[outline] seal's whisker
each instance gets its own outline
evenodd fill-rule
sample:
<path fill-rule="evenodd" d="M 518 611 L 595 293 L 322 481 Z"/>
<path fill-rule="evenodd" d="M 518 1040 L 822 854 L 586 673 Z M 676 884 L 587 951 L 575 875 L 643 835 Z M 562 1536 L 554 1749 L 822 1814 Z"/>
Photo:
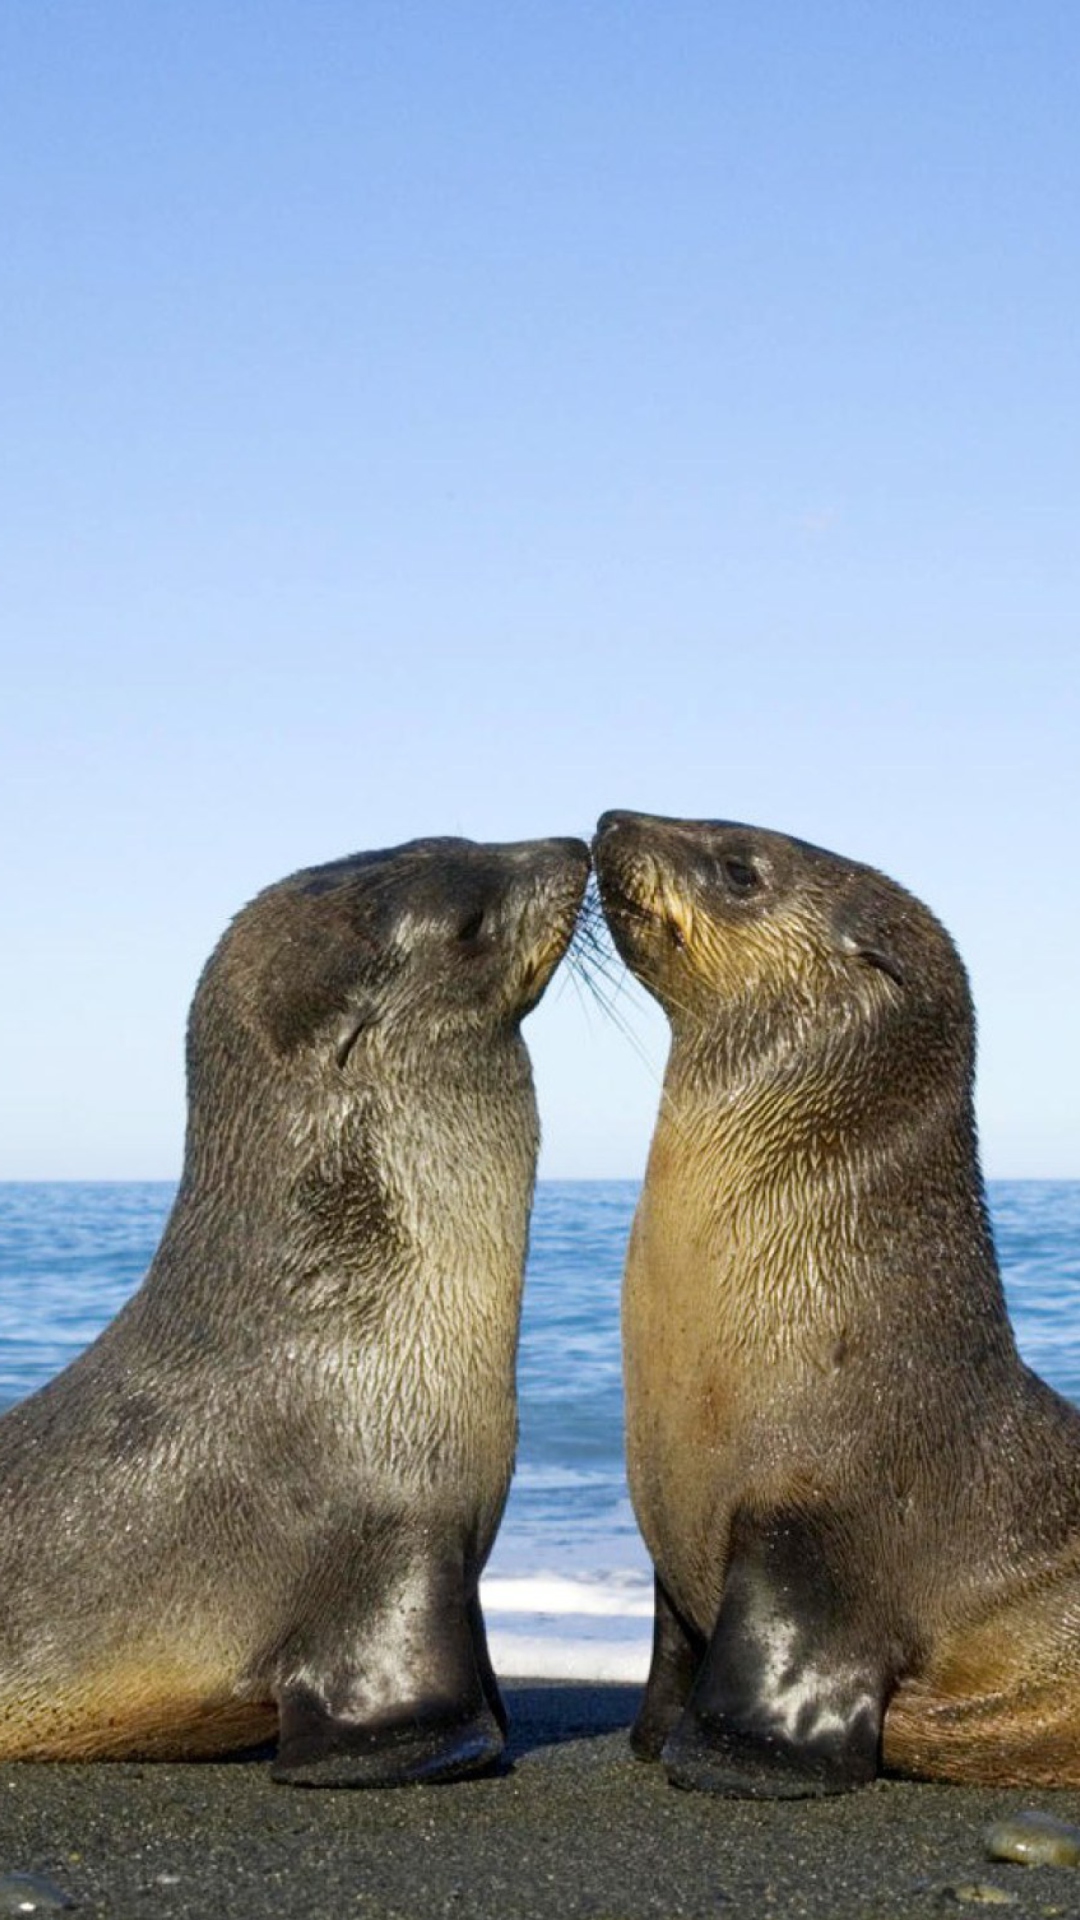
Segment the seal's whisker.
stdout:
<path fill-rule="evenodd" d="M 602 993 L 596 977 L 580 954 L 572 951 L 567 956 L 567 969 L 580 991 L 583 986 L 633 1050 L 658 1093 L 661 1106 L 667 1111 L 673 1125 L 682 1136 L 686 1135 L 683 1113 L 665 1085 L 664 1075 L 645 1047 L 623 1008 L 616 1007 L 613 999 Z M 627 990 L 626 970 L 616 983 L 617 991 L 621 993 Z"/>
<path fill-rule="evenodd" d="M 568 951 L 567 964 L 587 981 L 591 990 L 597 998 L 604 999 L 601 984 L 609 991 L 613 1000 L 627 991 L 627 973 L 621 961 L 611 948 L 590 936 L 582 938 L 579 927 Z"/>
<path fill-rule="evenodd" d="M 595 880 L 590 880 L 578 917 L 572 941 L 565 957 L 565 969 L 574 983 L 583 1007 L 587 1008 L 586 994 L 614 1025 L 641 1062 L 676 1130 L 685 1136 L 684 1119 L 666 1087 L 663 1073 L 640 1039 L 629 1015 L 634 1003 L 629 997 L 632 976 L 614 945 Z"/>
<path fill-rule="evenodd" d="M 591 1021 L 591 1001 L 595 1001 L 597 997 L 592 981 L 588 981 L 583 971 L 573 964 L 567 964 L 560 981 L 560 992 L 565 991 L 566 981 L 570 982 L 587 1023 Z M 583 982 L 590 989 L 587 994 L 583 989 Z M 603 1011 L 607 1013 L 608 1009 L 604 1006 Z"/>
<path fill-rule="evenodd" d="M 583 972 L 588 972 L 594 983 L 602 980 L 616 998 L 628 993 L 628 973 L 620 961 L 606 949 L 587 947 L 576 949 L 572 954 L 571 962 L 580 966 Z"/>

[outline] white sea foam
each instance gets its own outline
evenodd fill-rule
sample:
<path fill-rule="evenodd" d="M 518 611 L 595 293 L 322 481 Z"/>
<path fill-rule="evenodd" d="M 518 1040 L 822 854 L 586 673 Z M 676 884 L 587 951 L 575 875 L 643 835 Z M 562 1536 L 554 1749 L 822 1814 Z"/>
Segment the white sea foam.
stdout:
<path fill-rule="evenodd" d="M 482 1582 L 482 1601 L 495 1670 L 506 1677 L 569 1678 L 642 1683 L 647 1673 L 651 1642 L 652 1582 L 635 1571 L 621 1570 L 602 1576 L 575 1576 L 546 1572 L 520 1577 L 493 1575 Z"/>
<path fill-rule="evenodd" d="M 555 1573 L 546 1573 L 516 1578 L 493 1575 L 482 1582 L 482 1595 L 485 1613 L 563 1615 L 570 1614 L 651 1620 L 653 1610 L 652 1583 L 633 1572 L 619 1572 L 603 1577 L 573 1577 Z"/>
<path fill-rule="evenodd" d="M 491 1630 L 488 1635 L 489 1649 L 496 1672 L 504 1679 L 531 1678 L 643 1684 L 647 1676 L 650 1650 L 647 1636 L 640 1645 L 624 1646 L 600 1639 L 556 1638 Z"/>

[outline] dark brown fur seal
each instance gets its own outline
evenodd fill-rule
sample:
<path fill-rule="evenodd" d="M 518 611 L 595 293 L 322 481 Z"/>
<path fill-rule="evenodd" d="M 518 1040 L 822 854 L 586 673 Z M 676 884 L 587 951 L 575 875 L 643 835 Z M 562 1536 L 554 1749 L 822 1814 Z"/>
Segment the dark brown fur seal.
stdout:
<path fill-rule="evenodd" d="M 568 943 L 588 871 L 587 848 L 565 839 L 494 847 L 433 839 L 304 871 L 267 890 L 239 915 L 206 965 L 189 1026 L 189 1126 L 182 1185 L 144 1286 L 85 1355 L 0 1422 L 0 1758 L 204 1757 L 280 1734 L 275 1777 L 300 1784 L 383 1784 L 458 1776 L 491 1764 L 502 1748 L 505 1719 L 486 1647 L 477 1586 L 509 1489 L 516 1430 L 514 1375 L 520 1292 L 538 1136 L 530 1063 L 519 1030 Z"/>
<path fill-rule="evenodd" d="M 986 1213 L 973 1114 L 974 1023 L 965 971 L 946 933 L 923 905 L 878 873 L 798 841 L 745 826 L 612 813 L 602 819 L 593 849 L 604 909 L 621 955 L 670 1015 L 672 1054 L 625 1272 L 624 1327 L 629 1473 L 636 1511 L 657 1569 L 654 1659 L 634 1744 L 645 1757 L 661 1755 L 675 1783 L 734 1795 L 797 1795 L 851 1788 L 886 1768 L 913 1776 L 995 1785 L 1080 1785 L 1080 1414 L 1023 1366 L 1014 1347 Z"/>

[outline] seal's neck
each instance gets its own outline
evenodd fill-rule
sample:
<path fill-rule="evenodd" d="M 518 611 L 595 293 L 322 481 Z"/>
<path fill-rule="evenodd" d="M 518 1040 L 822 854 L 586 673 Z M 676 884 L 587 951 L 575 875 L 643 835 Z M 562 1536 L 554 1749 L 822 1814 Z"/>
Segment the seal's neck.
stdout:
<path fill-rule="evenodd" d="M 650 1155 L 645 1191 L 651 1240 L 668 1248 L 667 1259 L 705 1272 L 733 1325 L 745 1323 L 758 1342 L 771 1329 L 780 1348 L 827 1321 L 845 1329 L 871 1315 L 879 1325 L 956 1312 L 955 1274 L 968 1273 L 966 1295 L 990 1323 L 1008 1324 L 987 1215 L 971 1111 L 963 1100 L 928 1103 L 873 1128 L 840 1125 L 841 1115 L 826 1110 L 817 1128 L 807 1124 L 804 1104 L 792 1125 L 793 1090 L 781 1084 L 716 1094 L 677 1074 L 666 1089 Z"/>

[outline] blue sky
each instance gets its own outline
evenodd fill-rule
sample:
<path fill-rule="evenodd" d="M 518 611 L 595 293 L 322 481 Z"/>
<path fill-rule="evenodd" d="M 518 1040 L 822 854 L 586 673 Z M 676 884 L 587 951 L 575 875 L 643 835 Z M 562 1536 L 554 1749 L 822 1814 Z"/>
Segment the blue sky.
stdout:
<path fill-rule="evenodd" d="M 0 495 L 3 676 L 0 746 L 6 908 L 0 970 L 6 1097 L 0 1122 L 0 1178 L 173 1176 L 182 1150 L 182 1022 L 199 967 L 232 912 L 263 885 L 300 865 L 434 831 L 501 839 L 589 829 L 604 806 L 737 818 L 791 831 L 883 867 L 931 903 L 962 946 L 980 1007 L 983 1156 L 993 1175 L 1080 1175 L 1080 1021 L 1076 1008 L 1080 574 L 1080 118 L 1080 13 L 1069 0 L 640 5 L 637 1 L 142 5 L 53 0 L 0 15 Z M 665 1042 L 655 1010 L 627 998 L 645 1060 L 559 981 L 530 1023 L 550 1175 L 635 1175 L 644 1161 Z"/>

